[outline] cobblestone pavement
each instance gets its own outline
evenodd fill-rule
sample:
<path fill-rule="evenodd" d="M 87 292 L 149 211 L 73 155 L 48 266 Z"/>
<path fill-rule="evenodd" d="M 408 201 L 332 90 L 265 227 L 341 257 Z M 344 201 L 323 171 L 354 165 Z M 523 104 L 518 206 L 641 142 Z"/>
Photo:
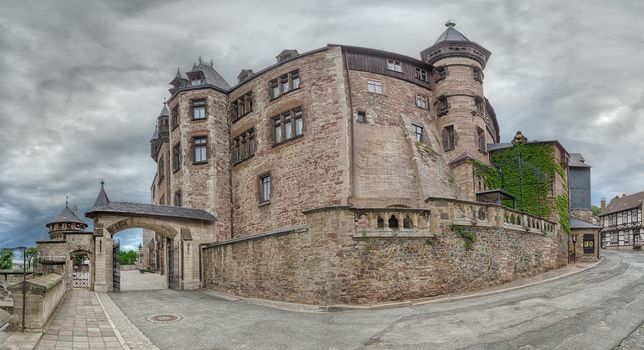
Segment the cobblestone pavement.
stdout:
<path fill-rule="evenodd" d="M 167 288 L 167 276 L 154 273 L 145 273 L 141 274 L 138 270 L 132 270 L 128 271 L 121 271 L 120 274 L 121 282 L 120 286 L 122 291 L 139 290 L 155 290 Z"/>
<path fill-rule="evenodd" d="M 95 293 L 85 289 L 73 289 L 66 295 L 62 305 L 54 317 L 49 323 L 46 328 L 37 349 L 42 350 L 57 349 L 123 349 L 99 302 Z"/>
<path fill-rule="evenodd" d="M 605 261 L 594 268 L 553 281 L 492 295 L 425 305 L 391 309 L 321 313 L 295 312 L 222 299 L 200 291 L 182 291 L 164 290 L 110 294 L 111 298 L 125 313 L 134 324 L 161 349 L 439 349 L 558 349 L 601 350 L 612 349 L 622 343 L 622 349 L 639 349 L 641 332 L 632 332 L 644 322 L 644 255 L 627 251 L 604 251 Z M 181 315 L 183 319 L 167 324 L 150 322 L 149 318 L 154 314 Z"/>
<path fill-rule="evenodd" d="M 159 350 L 127 317 L 114 303 L 107 293 L 96 293 L 109 318 L 113 325 L 118 331 L 117 333 L 129 349 L 136 350 L 142 349 L 149 350 Z"/>

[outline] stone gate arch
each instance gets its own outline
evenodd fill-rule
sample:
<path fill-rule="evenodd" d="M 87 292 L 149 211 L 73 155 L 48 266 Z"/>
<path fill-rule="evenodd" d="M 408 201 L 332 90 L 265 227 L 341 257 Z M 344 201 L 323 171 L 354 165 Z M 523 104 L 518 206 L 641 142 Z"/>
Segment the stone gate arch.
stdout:
<path fill-rule="evenodd" d="M 101 182 L 101 189 L 94 205 L 84 216 L 93 219 L 94 229 L 94 274 L 93 289 L 99 292 L 108 292 L 114 290 L 113 277 L 114 242 L 112 237 L 119 232 L 131 228 L 142 228 L 152 230 L 166 238 L 165 250 L 179 253 L 176 266 L 177 289 L 198 289 L 200 285 L 200 259 L 198 249 L 191 249 L 192 246 L 197 247 L 203 243 L 209 243 L 215 241 L 215 216 L 203 210 L 190 208 L 160 205 L 122 202 L 113 202 L 109 200 Z"/>

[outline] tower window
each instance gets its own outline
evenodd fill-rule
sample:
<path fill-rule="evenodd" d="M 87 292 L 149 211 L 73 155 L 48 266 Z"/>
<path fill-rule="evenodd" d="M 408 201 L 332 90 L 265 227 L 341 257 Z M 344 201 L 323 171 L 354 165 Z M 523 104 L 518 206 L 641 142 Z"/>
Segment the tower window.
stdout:
<path fill-rule="evenodd" d="M 438 96 L 437 103 L 438 116 L 441 116 L 447 114 L 449 106 L 448 105 L 448 101 L 446 96 L 443 95 L 439 97 Z"/>
<path fill-rule="evenodd" d="M 207 136 L 200 136 L 193 139 L 194 161 L 193 163 L 196 164 L 207 163 Z"/>
<path fill-rule="evenodd" d="M 477 136 L 478 150 L 484 153 L 486 152 L 486 147 L 485 132 L 482 128 L 478 127 L 476 128 Z"/>
<path fill-rule="evenodd" d="M 192 100 L 192 119 L 195 120 L 199 120 L 206 119 L 206 102 L 203 98 L 198 100 Z"/>
<path fill-rule="evenodd" d="M 362 111 L 358 111 L 357 114 L 357 121 L 360 123 L 366 123 L 366 112 Z"/>
<path fill-rule="evenodd" d="M 172 166 L 173 172 L 175 172 L 179 170 L 181 166 L 181 162 L 180 164 L 181 159 L 180 154 L 181 150 L 180 143 L 177 143 L 177 144 L 173 146 L 172 153 Z"/>
<path fill-rule="evenodd" d="M 259 181 L 260 187 L 260 204 L 270 202 L 271 196 L 271 178 L 270 174 L 266 174 L 261 176 L 260 177 Z"/>
<path fill-rule="evenodd" d="M 474 80 L 481 82 L 483 81 L 483 75 L 482 70 L 476 67 L 474 67 L 473 70 L 473 76 Z"/>
<path fill-rule="evenodd" d="M 435 70 L 435 77 L 434 82 L 436 83 L 440 81 L 445 79 L 447 75 L 447 68 L 445 67 L 437 67 Z"/>
<path fill-rule="evenodd" d="M 442 132 L 442 140 L 444 151 L 448 151 L 454 149 L 456 145 L 456 140 L 454 127 L 453 125 L 449 125 L 444 128 Z"/>
<path fill-rule="evenodd" d="M 423 140 L 423 127 L 413 124 L 412 125 L 414 129 L 414 133 L 415 141 L 422 142 Z"/>
<path fill-rule="evenodd" d="M 400 61 L 392 60 L 393 59 L 388 59 L 387 62 L 387 69 L 393 71 L 398 72 L 402 72 L 402 66 Z"/>
<path fill-rule="evenodd" d="M 415 78 L 421 80 L 425 82 L 427 82 L 427 71 L 423 69 L 419 68 L 416 68 L 415 71 Z"/>
<path fill-rule="evenodd" d="M 158 164 L 158 183 L 160 184 L 164 179 L 165 172 L 164 171 L 164 160 L 162 155 L 159 159 Z"/>
<path fill-rule="evenodd" d="M 485 105 L 484 101 L 481 97 L 477 96 L 476 98 L 475 96 L 475 115 L 483 116 L 484 115 Z"/>
<path fill-rule="evenodd" d="M 172 109 L 171 114 L 171 126 L 173 130 L 179 125 L 178 114 L 178 107 L 176 107 Z"/>
<path fill-rule="evenodd" d="M 416 106 L 423 109 L 427 110 L 428 108 L 428 100 L 426 96 L 420 95 L 416 95 Z"/>
<path fill-rule="evenodd" d="M 368 92 L 373 93 L 379 94 L 383 94 L 382 83 L 382 82 L 375 80 L 368 80 L 367 84 L 368 86 Z"/>

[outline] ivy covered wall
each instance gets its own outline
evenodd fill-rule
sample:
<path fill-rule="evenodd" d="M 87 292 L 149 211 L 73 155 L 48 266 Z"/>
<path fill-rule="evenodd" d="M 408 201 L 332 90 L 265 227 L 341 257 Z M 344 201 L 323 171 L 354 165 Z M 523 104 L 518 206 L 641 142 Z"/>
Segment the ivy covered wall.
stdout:
<path fill-rule="evenodd" d="M 555 157 L 554 146 L 550 144 L 527 144 L 517 143 L 512 147 L 491 152 L 490 160 L 496 167 L 491 167 L 478 161 L 474 162 L 476 174 L 483 179 L 487 188 L 492 189 L 502 189 L 516 197 L 516 209 L 540 217 L 549 218 L 555 209 L 560 219 L 560 223 L 565 232 L 569 234 L 568 194 L 564 193 L 553 197 L 553 190 L 557 175 L 567 187 L 566 173 Z M 504 206 L 511 207 L 511 201 L 503 201 Z"/>

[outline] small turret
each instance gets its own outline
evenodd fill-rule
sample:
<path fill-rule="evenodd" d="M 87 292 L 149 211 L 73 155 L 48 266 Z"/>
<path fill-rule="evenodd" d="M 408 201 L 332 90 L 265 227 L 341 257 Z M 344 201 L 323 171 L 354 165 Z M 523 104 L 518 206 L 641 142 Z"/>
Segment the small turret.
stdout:
<path fill-rule="evenodd" d="M 66 201 L 65 206 L 61 212 L 54 218 L 45 225 L 49 230 L 49 235 L 51 240 L 65 240 L 65 233 L 72 232 L 83 232 L 88 225 L 83 222 L 69 206 L 68 201 Z"/>

